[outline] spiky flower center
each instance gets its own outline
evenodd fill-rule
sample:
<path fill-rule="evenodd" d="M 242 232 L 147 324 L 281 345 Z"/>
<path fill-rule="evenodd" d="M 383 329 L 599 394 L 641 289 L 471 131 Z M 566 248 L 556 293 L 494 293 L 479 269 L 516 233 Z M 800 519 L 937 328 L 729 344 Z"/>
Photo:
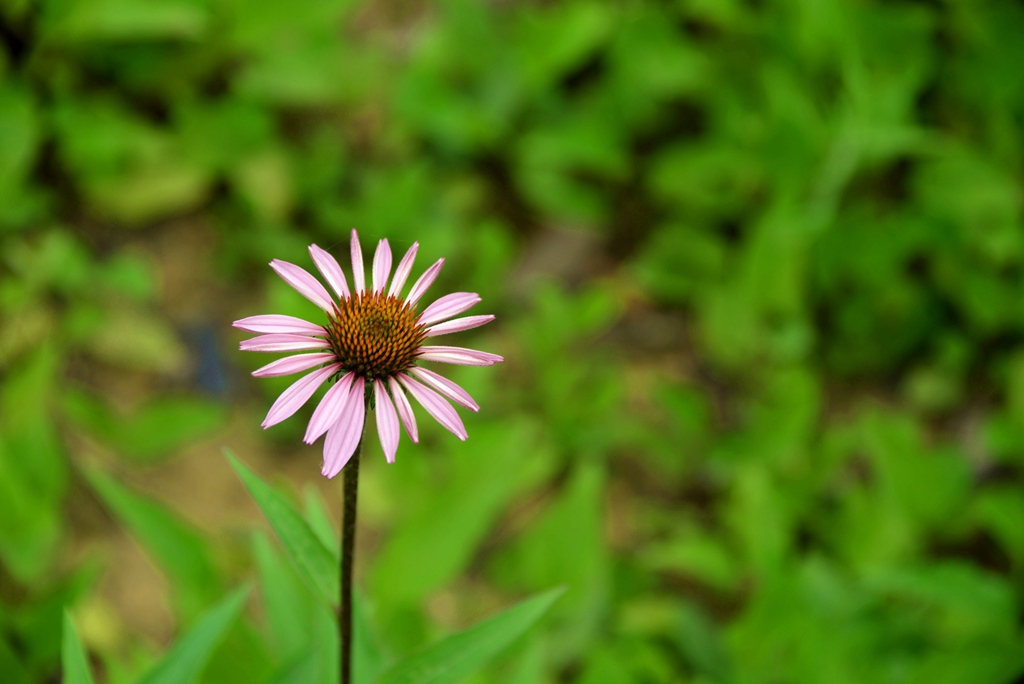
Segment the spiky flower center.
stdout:
<path fill-rule="evenodd" d="M 369 379 L 389 377 L 414 365 L 418 349 L 426 338 L 425 327 L 417 323 L 418 315 L 414 308 L 396 297 L 382 293 L 364 292 L 341 300 L 337 305 L 333 315 L 328 314 L 327 338 L 335 355 L 346 373 L 352 371 Z"/>

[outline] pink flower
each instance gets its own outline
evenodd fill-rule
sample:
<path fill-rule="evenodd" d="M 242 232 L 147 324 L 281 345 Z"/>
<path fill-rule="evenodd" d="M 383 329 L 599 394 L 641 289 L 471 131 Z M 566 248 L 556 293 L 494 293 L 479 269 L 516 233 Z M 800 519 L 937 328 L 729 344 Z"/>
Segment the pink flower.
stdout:
<path fill-rule="evenodd" d="M 378 434 L 388 462 L 394 462 L 401 423 L 414 443 L 419 439 L 409 394 L 439 423 L 462 440 L 468 437 L 462 422 L 449 400 L 476 412 L 479 408 L 470 395 L 456 383 L 418 364 L 423 361 L 486 367 L 504 360 L 501 356 L 465 348 L 423 344 L 428 338 L 479 327 L 494 319 L 494 315 L 459 316 L 481 301 L 477 294 L 461 292 L 440 297 L 419 313 L 416 306 L 443 267 L 443 258 L 428 268 L 412 286 L 404 300 L 401 295 L 415 260 L 419 243 L 414 243 L 400 262 L 388 287 L 392 258 L 387 239 L 379 241 L 373 261 L 371 285 L 367 287 L 358 235 L 351 231 L 352 289 L 336 259 L 314 244 L 308 248 L 313 261 L 334 295 L 302 267 L 275 259 L 269 265 L 294 289 L 325 311 L 327 321 L 324 326 L 286 315 L 257 315 L 233 322 L 234 327 L 260 335 L 239 343 L 242 351 L 301 352 L 272 362 L 252 373 L 259 378 L 310 371 L 285 390 L 273 404 L 262 424 L 265 429 L 286 419 L 302 407 L 326 380 L 334 382 L 320 401 L 308 424 L 304 440 L 309 445 L 326 433 L 322 474 L 330 479 L 340 472 L 354 452 L 363 432 L 367 402 L 375 407 Z"/>

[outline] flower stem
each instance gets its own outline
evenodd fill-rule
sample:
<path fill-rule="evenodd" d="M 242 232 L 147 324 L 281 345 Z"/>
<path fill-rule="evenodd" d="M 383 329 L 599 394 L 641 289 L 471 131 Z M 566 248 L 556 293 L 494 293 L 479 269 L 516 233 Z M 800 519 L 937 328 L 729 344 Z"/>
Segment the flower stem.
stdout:
<path fill-rule="evenodd" d="M 363 441 L 361 436 L 353 455 L 343 470 L 343 485 L 344 495 L 340 563 L 340 604 L 338 622 L 340 653 L 340 684 L 352 684 L 352 661 L 351 657 L 353 636 L 352 621 L 352 578 L 356 521 L 359 468 Z"/>

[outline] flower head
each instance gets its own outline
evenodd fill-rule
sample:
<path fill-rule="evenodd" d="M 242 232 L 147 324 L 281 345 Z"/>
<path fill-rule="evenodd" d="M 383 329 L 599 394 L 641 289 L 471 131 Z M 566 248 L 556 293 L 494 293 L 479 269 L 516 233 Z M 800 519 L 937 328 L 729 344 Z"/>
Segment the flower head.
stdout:
<path fill-rule="evenodd" d="M 259 335 L 240 343 L 243 351 L 300 352 L 274 361 L 253 372 L 256 377 L 280 376 L 310 371 L 285 390 L 275 401 L 262 424 L 265 429 L 290 417 L 327 381 L 332 382 L 309 421 L 304 439 L 309 445 L 326 433 L 322 474 L 329 478 L 340 472 L 354 452 L 362 434 L 368 401 L 374 406 L 379 437 L 388 462 L 394 462 L 401 422 L 413 442 L 418 442 L 417 426 L 408 396 L 412 396 L 440 424 L 464 441 L 467 435 L 461 419 L 448 400 L 476 412 L 479 407 L 467 392 L 454 382 L 418 364 L 423 361 L 486 367 L 504 360 L 499 355 L 465 348 L 424 344 L 428 338 L 478 327 L 494 320 L 494 315 L 479 315 L 456 318 L 481 300 L 476 293 L 458 292 L 441 297 L 419 312 L 416 305 L 442 269 L 444 259 L 437 261 L 420 276 L 403 299 L 401 293 L 410 274 L 419 246 L 414 242 L 389 280 L 392 258 L 387 239 L 379 241 L 373 261 L 371 286 L 367 288 L 358 234 L 351 232 L 352 289 L 334 256 L 313 244 L 308 248 L 313 261 L 334 295 L 302 267 L 275 259 L 269 264 L 288 284 L 323 310 L 327 321 L 322 325 L 285 315 L 258 315 L 235 321 L 232 326 Z"/>

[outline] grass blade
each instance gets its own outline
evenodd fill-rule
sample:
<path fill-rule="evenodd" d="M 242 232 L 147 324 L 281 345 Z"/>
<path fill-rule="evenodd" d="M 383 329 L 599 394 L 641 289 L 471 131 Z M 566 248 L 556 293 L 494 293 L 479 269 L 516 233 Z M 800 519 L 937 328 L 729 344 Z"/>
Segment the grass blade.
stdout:
<path fill-rule="evenodd" d="M 327 606 L 336 606 L 338 599 L 338 560 L 324 545 L 306 521 L 284 496 L 267 484 L 243 464 L 229 451 L 225 450 L 225 454 L 280 539 L 286 551 L 301 575 Z"/>
<path fill-rule="evenodd" d="M 455 684 L 480 668 L 534 624 L 563 592 L 564 588 L 557 588 L 534 596 L 462 632 L 453 635 L 401 661 L 385 673 L 378 684 Z"/>
<path fill-rule="evenodd" d="M 139 684 L 192 684 L 197 681 L 211 655 L 241 610 L 250 590 L 246 587 L 234 592 L 204 615 L 193 628 L 176 643 L 162 660 L 141 679 Z"/>
<path fill-rule="evenodd" d="M 63 620 L 63 635 L 61 651 L 62 670 L 63 674 L 62 680 L 63 684 L 95 684 L 89 668 L 87 657 L 69 614 L 65 609 Z"/>

